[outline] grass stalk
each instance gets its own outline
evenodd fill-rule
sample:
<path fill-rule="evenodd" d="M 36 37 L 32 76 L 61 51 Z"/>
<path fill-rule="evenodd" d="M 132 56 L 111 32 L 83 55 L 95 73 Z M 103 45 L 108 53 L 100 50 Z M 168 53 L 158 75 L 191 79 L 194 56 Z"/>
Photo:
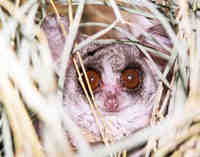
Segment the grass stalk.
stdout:
<path fill-rule="evenodd" d="M 77 33 L 78 31 L 79 25 L 83 11 L 85 3 L 85 0 L 83 0 L 78 7 L 74 20 L 74 22 L 70 28 L 68 36 L 66 36 L 65 44 L 63 52 L 64 52 L 61 57 L 61 66 L 59 74 L 59 80 L 58 84 L 61 89 L 63 89 L 64 85 L 65 75 L 66 67 L 67 67 L 71 52 L 73 48 L 75 40 L 76 40 Z"/>
<path fill-rule="evenodd" d="M 68 12 L 70 24 L 71 26 L 74 21 L 73 20 L 73 15 L 72 4 L 72 0 L 68 0 Z"/>
<path fill-rule="evenodd" d="M 14 157 L 13 145 L 12 140 L 11 133 L 11 129 L 9 124 L 10 124 L 8 120 L 8 118 L 5 112 L 3 112 L 2 115 L 3 119 L 2 117 L 3 123 L 2 134 L 4 146 L 4 149 L 5 157 Z"/>
<path fill-rule="evenodd" d="M 53 0 L 50 0 L 50 2 L 55 12 L 58 19 L 58 21 L 62 30 L 62 31 L 65 37 L 67 34 L 67 33 L 64 27 L 64 25 L 65 24 L 61 23 L 60 16 L 57 9 Z"/>
<path fill-rule="evenodd" d="M 5 76 L 6 74 L 2 72 L 1 75 L 2 75 L 1 80 L 1 94 L 0 98 L 3 103 L 5 108 L 8 115 L 9 121 L 10 122 L 14 137 L 15 145 L 16 156 L 26 156 L 31 154 L 32 156 L 45 157 L 43 150 L 42 152 L 42 147 L 39 141 L 34 129 L 32 125 L 32 123 L 27 113 L 23 103 L 21 101 L 18 93 L 9 80 Z M 3 71 L 2 68 L 1 71 Z M 26 144 L 29 143 L 29 145 Z"/>

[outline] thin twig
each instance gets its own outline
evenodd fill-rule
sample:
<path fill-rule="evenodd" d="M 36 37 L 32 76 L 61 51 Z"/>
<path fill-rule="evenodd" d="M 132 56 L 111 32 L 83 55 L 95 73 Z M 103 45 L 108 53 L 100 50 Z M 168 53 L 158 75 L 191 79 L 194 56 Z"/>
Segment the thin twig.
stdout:
<path fill-rule="evenodd" d="M 141 44 L 138 40 L 131 38 L 132 39 L 127 41 L 121 40 L 123 41 L 116 40 L 119 42 L 123 42 L 128 44 L 130 43 L 134 43 L 134 44 L 142 46 L 142 47 L 154 55 L 166 60 L 169 60 L 170 58 L 169 56 L 163 53 L 153 49 L 153 48 L 146 47 L 146 46 Z M 94 26 L 104 27 L 108 27 L 109 25 L 104 23 L 88 22 L 86 23 L 81 23 L 80 26 L 83 27 L 88 26 L 92 26 L 96 27 Z M 127 32 L 121 28 L 116 26 L 115 26 L 112 28 L 126 35 L 130 35 L 130 36 L 132 35 L 133 37 L 133 35 Z M 77 51 L 81 49 L 83 47 L 89 43 L 84 41 L 80 43 L 75 49 L 75 51 Z"/>
<path fill-rule="evenodd" d="M 135 14 L 143 16 L 149 18 L 153 18 L 151 19 L 155 18 L 152 14 L 143 12 L 144 11 L 139 10 L 135 10 L 131 8 L 131 9 L 123 6 L 119 6 L 120 9 L 128 12 L 132 14 Z"/>
<path fill-rule="evenodd" d="M 187 131 L 182 133 L 183 134 L 179 134 L 176 138 L 176 140 L 174 140 L 169 143 L 168 143 L 161 148 L 155 153 L 153 157 L 163 157 L 169 153 L 177 147 L 175 146 L 177 146 L 184 141 L 189 138 L 192 137 L 192 136 L 197 134 L 200 133 L 200 125 L 198 124 L 194 126 L 193 126 L 188 130 Z"/>
<path fill-rule="evenodd" d="M 95 111 L 94 105 L 93 105 L 92 101 L 89 96 L 84 83 L 79 69 L 77 63 L 75 59 L 73 57 L 73 63 L 74 61 L 75 68 L 78 74 L 78 78 L 81 85 L 83 89 L 85 94 L 90 106 L 92 112 L 95 118 L 97 125 L 100 130 L 100 132 L 104 142 L 105 142 L 106 147 L 107 146 L 109 145 L 108 140 L 105 136 L 103 132 L 103 129 L 101 124 L 99 120 Z"/>
<path fill-rule="evenodd" d="M 79 80 L 86 96 L 90 105 L 90 107 L 95 118 L 97 123 L 98 128 L 99 127 L 101 135 L 106 146 L 109 147 L 108 139 L 109 140 L 112 142 L 114 142 L 114 140 L 112 138 L 110 139 L 107 138 L 102 129 L 104 128 L 110 130 L 110 128 L 107 124 L 107 123 L 104 119 L 104 117 L 100 112 L 98 108 L 98 106 L 95 102 L 93 91 L 92 91 L 90 83 L 84 67 L 82 58 L 81 57 L 79 52 L 77 52 L 78 58 L 81 65 L 82 70 L 84 74 L 84 76 L 86 80 L 87 86 L 89 89 L 90 94 L 92 98 L 91 100 L 87 91 L 84 83 L 82 79 L 82 77 L 78 68 L 76 61 L 74 60 L 75 67 L 77 72 L 79 76 Z M 112 122 L 108 122 L 112 127 Z M 101 121 L 103 124 L 103 128 L 100 122 Z M 100 117 L 100 121 L 99 120 Z M 111 154 L 110 156 L 112 156 Z"/>
<path fill-rule="evenodd" d="M 90 43 L 91 42 L 96 39 L 108 32 L 115 27 L 118 22 L 118 20 L 116 20 L 110 25 L 108 25 L 104 26 L 108 28 L 104 28 L 106 29 L 100 31 L 93 35 L 89 37 L 84 41 L 83 41 L 79 44 L 77 46 L 74 50 L 74 52 L 78 51 L 79 50 Z"/>
<path fill-rule="evenodd" d="M 68 0 L 68 12 L 69 16 L 70 26 L 72 25 L 73 21 L 73 15 L 72 4 L 72 0 Z"/>
<path fill-rule="evenodd" d="M 168 103 L 169 100 L 172 93 L 171 89 L 170 91 L 169 89 L 166 94 L 165 99 L 163 101 L 161 108 L 159 112 L 159 114 L 164 115 L 164 113 L 166 110 Z M 170 84 L 171 88 L 173 88 L 175 81 L 175 75 L 176 77 L 175 71 L 176 71 L 174 66 L 174 70 L 172 75 L 172 79 Z"/>
<path fill-rule="evenodd" d="M 116 3 L 115 0 L 109 0 L 110 3 L 112 7 L 116 17 L 121 23 L 126 23 L 122 16 Z"/>
<path fill-rule="evenodd" d="M 67 33 L 65 29 L 64 24 L 61 22 L 60 17 L 60 16 L 56 7 L 53 1 L 54 0 L 50 0 L 50 2 L 55 12 L 58 19 L 58 21 L 61 27 L 62 31 L 65 37 L 67 34 Z"/>

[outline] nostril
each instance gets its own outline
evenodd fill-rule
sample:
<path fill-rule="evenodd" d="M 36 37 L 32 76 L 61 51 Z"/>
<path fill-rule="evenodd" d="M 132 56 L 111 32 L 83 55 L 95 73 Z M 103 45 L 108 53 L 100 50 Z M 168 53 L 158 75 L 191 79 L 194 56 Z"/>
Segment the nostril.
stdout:
<path fill-rule="evenodd" d="M 113 96 L 109 96 L 105 99 L 104 106 L 106 111 L 111 112 L 117 112 L 118 110 L 119 104 L 116 96 L 112 95 Z"/>

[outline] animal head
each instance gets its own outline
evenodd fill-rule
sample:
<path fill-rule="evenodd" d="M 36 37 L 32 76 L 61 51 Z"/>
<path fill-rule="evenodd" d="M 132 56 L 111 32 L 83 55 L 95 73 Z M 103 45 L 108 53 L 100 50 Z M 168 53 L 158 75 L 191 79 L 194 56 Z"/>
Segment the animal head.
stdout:
<path fill-rule="evenodd" d="M 148 125 L 150 121 L 152 110 L 154 103 L 157 89 L 158 89 L 159 80 L 154 68 L 150 62 L 136 45 L 118 43 L 112 44 L 103 44 L 91 43 L 79 51 L 83 61 L 86 71 L 94 96 L 98 111 L 103 117 L 104 121 L 108 123 L 109 130 L 105 130 L 105 132 L 109 132 L 116 140 L 123 136 L 127 136 L 135 131 Z M 77 56 L 73 56 L 67 68 L 64 89 L 64 107 L 66 114 L 70 114 L 71 118 L 76 124 L 96 137 L 101 137 L 100 132 L 95 117 L 92 112 L 91 107 L 86 97 L 83 89 L 78 79 L 77 73 L 72 61 L 73 57 L 77 60 Z M 59 58 L 62 52 L 64 44 L 64 37 L 59 22 L 55 16 L 48 16 L 43 23 L 43 28 L 47 35 L 48 40 L 55 62 L 59 64 Z M 170 47 L 171 43 L 161 25 L 154 25 L 150 24 L 148 28 L 144 28 L 148 31 L 164 44 Z M 137 32 L 137 38 L 146 45 L 153 48 L 163 51 L 163 53 L 167 53 L 161 45 L 157 45 L 153 42 L 145 39 L 143 35 Z M 68 21 L 66 17 L 61 17 L 61 21 L 68 31 Z M 80 32 L 79 38 L 85 39 Z M 85 79 L 82 80 L 87 84 Z M 83 71 L 80 72 L 83 76 Z M 156 27 L 158 31 L 156 33 Z"/>

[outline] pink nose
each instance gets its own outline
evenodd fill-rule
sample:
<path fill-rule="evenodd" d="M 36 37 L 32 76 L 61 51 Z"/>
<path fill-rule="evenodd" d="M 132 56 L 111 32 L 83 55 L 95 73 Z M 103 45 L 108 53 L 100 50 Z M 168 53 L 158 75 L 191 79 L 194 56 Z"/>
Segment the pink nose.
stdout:
<path fill-rule="evenodd" d="M 118 111 L 119 103 L 116 95 L 110 95 L 108 96 L 107 96 L 104 103 L 105 109 L 107 112 L 117 112 Z"/>

